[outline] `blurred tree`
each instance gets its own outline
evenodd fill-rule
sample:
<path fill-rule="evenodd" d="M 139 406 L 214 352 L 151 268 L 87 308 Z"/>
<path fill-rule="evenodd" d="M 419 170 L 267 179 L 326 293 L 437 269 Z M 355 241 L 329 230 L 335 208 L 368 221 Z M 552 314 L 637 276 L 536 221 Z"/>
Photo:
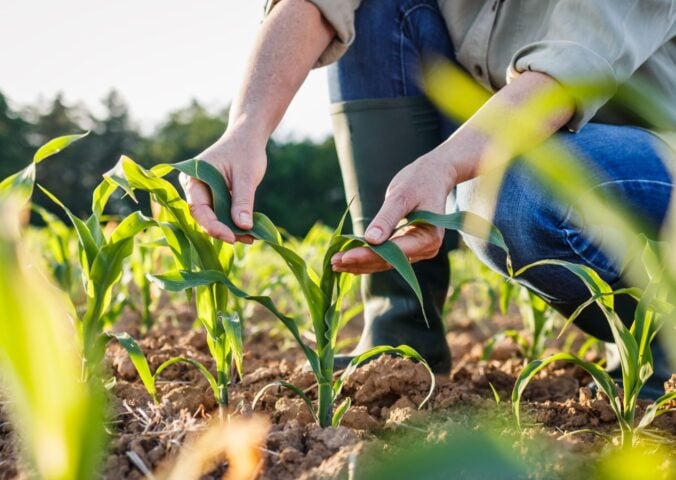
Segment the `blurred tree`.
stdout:
<path fill-rule="evenodd" d="M 256 200 L 256 209 L 267 214 L 276 224 L 295 235 L 304 235 L 314 223 L 319 222 L 335 226 L 346 207 L 345 198 L 335 146 L 332 138 L 318 144 L 308 140 L 297 142 L 282 143 L 271 141 L 268 147 L 268 171 L 257 193 Z"/>
<path fill-rule="evenodd" d="M 306 140 L 305 141 L 284 143 L 271 141 L 268 147 L 268 170 L 265 178 L 257 193 L 256 209 L 267 214 L 280 226 L 295 235 L 304 235 L 316 221 L 332 224 L 336 223 L 345 207 L 344 195 L 335 148 L 332 139 L 319 144 Z M 159 163 L 172 163 L 195 157 L 222 135 L 227 125 L 227 110 L 212 114 L 197 101 L 193 101 L 189 106 L 171 113 L 168 120 L 147 143 L 140 153 L 138 160 L 147 166 Z"/>
<path fill-rule="evenodd" d="M 38 170 L 38 181 L 65 203 L 73 212 L 82 217 L 90 215 L 91 196 L 102 175 L 111 168 L 122 154 L 126 154 L 147 167 L 160 163 L 173 163 L 194 157 L 218 139 L 226 129 L 228 109 L 212 113 L 197 101 L 172 113 L 154 134 L 144 138 L 130 119 L 128 108 L 121 96 L 114 89 L 102 101 L 106 113 L 99 119 L 80 106 L 67 105 L 62 95 L 57 95 L 47 106 L 28 109 L 21 116 L 10 109 L 4 97 L 0 95 L 0 172 L 2 179 L 30 161 L 34 148 L 54 137 L 91 130 L 90 136 L 59 155 L 42 164 Z M 333 140 L 316 143 L 310 140 L 286 142 L 272 140 L 268 146 L 268 172 L 256 196 L 256 209 L 269 215 L 278 225 L 294 235 L 304 235 L 316 221 L 334 225 L 346 207 Z M 128 199 L 117 198 L 110 202 L 109 214 L 125 214 L 137 207 Z M 36 192 L 35 201 L 62 216 L 40 192 Z M 147 212 L 146 196 L 140 195 L 141 208 Z"/>
<path fill-rule="evenodd" d="M 32 148 L 29 142 L 29 138 L 31 127 L 30 123 L 25 120 L 16 112 L 11 109 L 5 96 L 0 91 L 0 179 L 4 178 L 16 172 L 28 164 L 32 157 Z"/>
<path fill-rule="evenodd" d="M 105 111 L 103 118 L 99 119 L 77 106 L 73 107 L 65 104 L 61 95 L 57 95 L 46 112 L 37 116 L 35 123 L 35 130 L 41 143 L 61 135 L 80 132 L 89 128 L 92 132 L 87 139 L 41 165 L 38 171 L 38 181 L 54 194 L 78 216 L 86 217 L 90 214 L 91 198 L 92 192 L 101 180 L 103 174 L 114 165 L 122 154 L 130 154 L 140 145 L 141 137 L 130 121 L 128 109 L 120 95 L 114 89 L 102 101 Z M 111 204 L 110 212 L 120 214 L 128 212 L 133 206 L 127 201 L 114 200 Z M 48 200 L 37 193 L 36 202 L 54 210 Z"/>
<path fill-rule="evenodd" d="M 169 118 L 146 143 L 139 151 L 139 157 L 137 161 L 147 166 L 163 163 L 174 163 L 188 159 L 193 158 L 218 139 L 226 129 L 227 110 L 218 112 L 214 114 L 210 114 L 207 109 L 194 99 L 189 106 L 170 113 Z"/>

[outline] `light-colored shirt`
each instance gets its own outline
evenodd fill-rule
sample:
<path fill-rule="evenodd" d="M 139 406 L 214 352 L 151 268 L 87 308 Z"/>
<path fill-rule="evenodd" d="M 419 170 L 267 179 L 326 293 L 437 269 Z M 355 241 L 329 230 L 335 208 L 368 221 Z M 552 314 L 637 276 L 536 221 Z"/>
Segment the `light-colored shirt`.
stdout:
<path fill-rule="evenodd" d="M 547 74 L 566 86 L 592 83 L 601 87 L 592 97 L 578 89 L 571 89 L 576 101 L 576 113 L 567 126 L 572 130 L 578 130 L 591 120 L 632 125 L 636 119 L 614 103 L 619 87 L 637 82 L 657 101 L 662 119 L 661 129 L 676 130 L 676 0 L 438 0 L 439 5 L 455 49 L 456 59 L 477 81 L 492 92 L 499 90 L 521 72 L 529 70 Z M 363 0 L 309 0 L 317 6 L 336 32 L 336 37 L 320 58 L 318 66 L 327 65 L 339 59 L 348 49 L 355 37 L 354 14 Z M 280 0 L 269 0 L 266 8 L 268 12 Z"/>

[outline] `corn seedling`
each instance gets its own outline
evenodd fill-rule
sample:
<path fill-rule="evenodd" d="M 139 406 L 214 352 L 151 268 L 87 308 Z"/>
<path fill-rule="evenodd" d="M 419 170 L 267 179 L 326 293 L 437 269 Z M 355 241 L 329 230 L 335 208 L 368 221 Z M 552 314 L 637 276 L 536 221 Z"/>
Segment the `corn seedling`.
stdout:
<path fill-rule="evenodd" d="M 322 271 L 318 275 L 298 254 L 283 244 L 281 234 L 268 218 L 258 212 L 254 216 L 254 227 L 246 233 L 235 226 L 230 219 L 230 200 L 227 186 L 223 178 L 214 167 L 205 162 L 190 160 L 173 167 L 204 182 L 211 188 L 214 209 L 218 218 L 238 234 L 247 234 L 264 242 L 283 258 L 298 283 L 304 297 L 314 336 L 314 348 L 307 344 L 300 332 L 296 321 L 281 313 L 274 305 L 269 297 L 249 295 L 233 285 L 222 271 L 180 272 L 156 277 L 167 289 L 181 289 L 220 282 L 238 297 L 258 302 L 273 313 L 289 330 L 305 354 L 317 381 L 318 389 L 318 400 L 316 409 L 308 396 L 299 388 L 287 382 L 280 381 L 268 386 L 281 386 L 292 390 L 304 400 L 319 425 L 325 427 L 338 425 L 351 404 L 349 398 L 335 408 L 345 382 L 358 366 L 376 356 L 384 354 L 395 354 L 421 362 L 429 371 L 429 367 L 418 353 L 407 346 L 380 346 L 355 357 L 338 379 L 334 381 L 334 359 L 339 331 L 345 322 L 341 320 L 341 304 L 349 288 L 352 276 L 334 272 L 331 267 L 331 257 L 337 253 L 360 246 L 366 246 L 395 268 L 414 291 L 422 306 L 422 296 L 419 285 L 408 259 L 394 243 L 389 242 L 376 246 L 370 245 L 361 238 L 341 233 L 346 213 L 334 232 L 322 257 Z M 422 211 L 412 213 L 403 228 L 422 223 L 426 223 L 479 236 L 507 250 L 502 237 L 493 226 L 478 217 L 464 213 L 458 213 L 445 216 Z M 434 386 L 434 377 L 430 370 L 432 380 L 430 393 L 423 403 L 428 400 Z M 256 396 L 257 401 L 267 387 Z"/>
<path fill-rule="evenodd" d="M 54 214 L 37 205 L 32 205 L 33 211 L 42 219 L 49 234 L 41 237 L 44 242 L 43 250 L 47 268 L 53 278 L 59 286 L 63 290 L 73 299 L 77 298 L 81 293 L 82 287 L 78 266 L 73 262 L 76 238 L 72 229 L 70 228 Z"/>
<path fill-rule="evenodd" d="M 165 237 L 165 242 L 173 252 L 178 269 L 188 275 L 202 276 L 203 272 L 217 272 L 223 276 L 230 271 L 233 261 L 233 248 L 223 242 L 209 237 L 196 223 L 191 216 L 188 205 L 180 196 L 172 184 L 163 178 L 174 167 L 161 165 L 149 170 L 144 169 L 127 157 L 123 157 L 115 168 L 107 174 L 99 189 L 109 197 L 116 188 L 122 188 L 129 196 L 135 199 L 135 190 L 146 191 L 161 209 L 156 225 L 161 229 Z M 195 360 L 181 357 L 174 358 L 162 365 L 151 375 L 137 345 L 129 338 L 120 343 L 129 353 L 149 393 L 156 401 L 155 379 L 169 365 L 180 362 L 186 362 L 198 368 L 208 381 L 221 408 L 228 406 L 228 385 L 232 379 L 233 366 L 242 377 L 242 360 L 243 354 L 241 322 L 238 315 L 232 313 L 233 306 L 228 289 L 216 280 L 181 284 L 168 283 L 161 277 L 147 277 L 167 291 L 195 291 L 198 319 L 206 330 L 208 346 L 216 364 L 216 376 L 212 375 L 205 367 Z"/>
<path fill-rule="evenodd" d="M 0 304 L 3 310 L 0 320 L 0 381 L 3 396 L 7 399 L 9 418 L 21 441 L 23 455 L 32 470 L 27 477 L 51 480 L 87 480 L 95 477 L 104 444 L 104 397 L 98 386 L 79 382 L 80 368 L 79 355 L 71 309 L 65 296 L 48 281 L 46 276 L 35 267 L 35 260 L 25 252 L 19 236 L 18 208 L 12 208 L 9 202 L 0 200 Z"/>
<path fill-rule="evenodd" d="M 523 392 L 532 378 L 541 370 L 551 363 L 561 360 L 574 363 L 589 373 L 600 390 L 605 394 L 618 421 L 621 434 L 621 445 L 632 446 L 637 435 L 650 425 L 655 417 L 668 411 L 670 402 L 676 398 L 676 392 L 666 393 L 649 406 L 639 424 L 635 425 L 636 407 L 639 393 L 653 373 L 653 361 L 650 347 L 662 325 L 664 316 L 673 313 L 673 307 L 668 302 L 668 288 L 661 280 L 661 269 L 648 265 L 646 269 L 649 281 L 646 287 L 614 292 L 610 286 L 591 268 L 584 266 L 556 260 L 545 260 L 525 267 L 516 273 L 515 278 L 529 269 L 545 265 L 553 265 L 565 268 L 582 280 L 591 293 L 591 298 L 580 306 L 569 319 L 567 324 L 573 321 L 582 310 L 593 303 L 598 305 L 608 322 L 615 342 L 619 348 L 623 394 L 608 373 L 596 364 L 584 360 L 570 353 L 559 353 L 542 360 L 537 360 L 527 365 L 517 379 L 512 395 L 513 408 L 518 423 L 520 420 L 520 403 Z M 629 329 L 625 326 L 614 309 L 614 295 L 621 293 L 631 294 L 637 298 L 638 302 L 633 323 Z M 653 242 L 648 241 L 645 252 L 654 249 Z"/>
<path fill-rule="evenodd" d="M 451 315 L 460 307 L 462 311 L 462 316 L 475 323 L 484 331 L 488 332 L 485 321 L 490 319 L 498 312 L 506 314 L 510 303 L 514 298 L 515 288 L 513 283 L 509 282 L 501 275 L 479 261 L 469 249 L 462 248 L 450 252 L 449 259 L 452 266 L 451 285 L 451 294 L 444 306 L 443 318 Z M 462 296 L 463 304 L 458 303 Z"/>
<path fill-rule="evenodd" d="M 87 298 L 85 311 L 81 316 L 78 326 L 82 345 L 83 359 L 82 375 L 85 380 L 96 373 L 103 355 L 107 338 L 103 333 L 106 322 L 106 316 L 112 304 L 113 290 L 120 280 L 123 272 L 123 262 L 133 253 L 134 237 L 138 232 L 155 225 L 155 221 L 138 212 L 132 213 L 118 224 L 110 234 L 106 235 L 101 227 L 100 216 L 105 202 L 101 202 L 98 188 L 94 195 L 94 213 L 86 222 L 77 217 L 53 195 L 45 189 L 40 187 L 43 192 L 57 205 L 62 208 L 70 220 L 78 238 L 80 254 L 78 259 L 80 263 L 82 278 Z"/>
<path fill-rule="evenodd" d="M 508 330 L 497 334 L 488 341 L 482 355 L 482 359 L 488 359 L 495 345 L 504 338 L 508 338 L 517 344 L 526 362 L 531 362 L 541 357 L 545 348 L 545 342 L 552 332 L 554 312 L 544 300 L 537 294 L 525 288 L 520 288 L 518 304 L 525 328 L 529 335 L 524 335 L 516 330 Z"/>
<path fill-rule="evenodd" d="M 161 251 L 159 247 L 163 246 L 160 241 L 147 243 L 139 242 L 130 259 L 130 275 L 133 285 L 128 287 L 129 293 L 129 297 L 136 297 L 137 301 L 132 303 L 132 308 L 139 313 L 141 321 L 141 327 L 143 332 L 147 332 L 154 323 L 153 312 L 155 304 L 152 285 L 150 281 L 147 277 L 147 273 L 151 272 L 155 269 L 158 262 L 158 255 Z M 132 289 L 135 294 L 132 294 Z"/>

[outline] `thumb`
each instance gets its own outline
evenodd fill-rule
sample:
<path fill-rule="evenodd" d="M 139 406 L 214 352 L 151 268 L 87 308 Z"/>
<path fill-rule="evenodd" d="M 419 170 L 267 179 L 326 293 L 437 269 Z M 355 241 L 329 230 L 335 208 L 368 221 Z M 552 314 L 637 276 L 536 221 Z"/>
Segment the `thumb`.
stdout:
<path fill-rule="evenodd" d="M 389 238 L 399 222 L 408 212 L 405 207 L 405 202 L 399 197 L 386 197 L 385 202 L 376 216 L 367 229 L 365 234 L 365 238 L 369 243 L 378 244 L 382 243 Z"/>
<path fill-rule="evenodd" d="M 242 175 L 234 175 L 232 183 L 232 204 L 231 213 L 234 223 L 240 228 L 244 230 L 250 230 L 253 226 L 253 208 L 256 184 L 249 177 Z"/>

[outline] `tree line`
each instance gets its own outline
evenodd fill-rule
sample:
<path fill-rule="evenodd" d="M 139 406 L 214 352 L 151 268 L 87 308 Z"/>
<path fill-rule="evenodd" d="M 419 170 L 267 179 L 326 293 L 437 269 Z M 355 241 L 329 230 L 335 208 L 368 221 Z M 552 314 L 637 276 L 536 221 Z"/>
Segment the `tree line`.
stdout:
<path fill-rule="evenodd" d="M 130 116 L 128 106 L 114 89 L 102 101 L 104 114 L 98 117 L 81 106 L 67 105 L 61 94 L 39 106 L 15 109 L 0 91 L 0 180 L 29 164 L 36 148 L 51 138 L 89 130 L 89 137 L 41 165 L 38 171 L 38 182 L 54 194 L 79 216 L 87 216 L 90 212 L 92 191 L 101 180 L 101 176 L 113 166 L 123 153 L 147 167 L 160 163 L 173 163 L 194 157 L 215 141 L 227 127 L 227 109 L 213 113 L 197 101 L 171 113 L 150 135 L 143 134 Z M 308 140 L 280 142 L 271 140 L 267 147 L 268 172 L 256 195 L 256 209 L 267 214 L 276 223 L 294 235 L 302 235 L 316 222 L 335 224 L 345 208 L 345 200 L 333 139 L 320 142 Z M 137 207 L 128 199 L 120 198 L 111 203 L 110 214 L 122 215 Z M 35 202 L 59 214 L 47 198 L 37 191 Z M 149 205 L 141 204 L 146 211 Z"/>

